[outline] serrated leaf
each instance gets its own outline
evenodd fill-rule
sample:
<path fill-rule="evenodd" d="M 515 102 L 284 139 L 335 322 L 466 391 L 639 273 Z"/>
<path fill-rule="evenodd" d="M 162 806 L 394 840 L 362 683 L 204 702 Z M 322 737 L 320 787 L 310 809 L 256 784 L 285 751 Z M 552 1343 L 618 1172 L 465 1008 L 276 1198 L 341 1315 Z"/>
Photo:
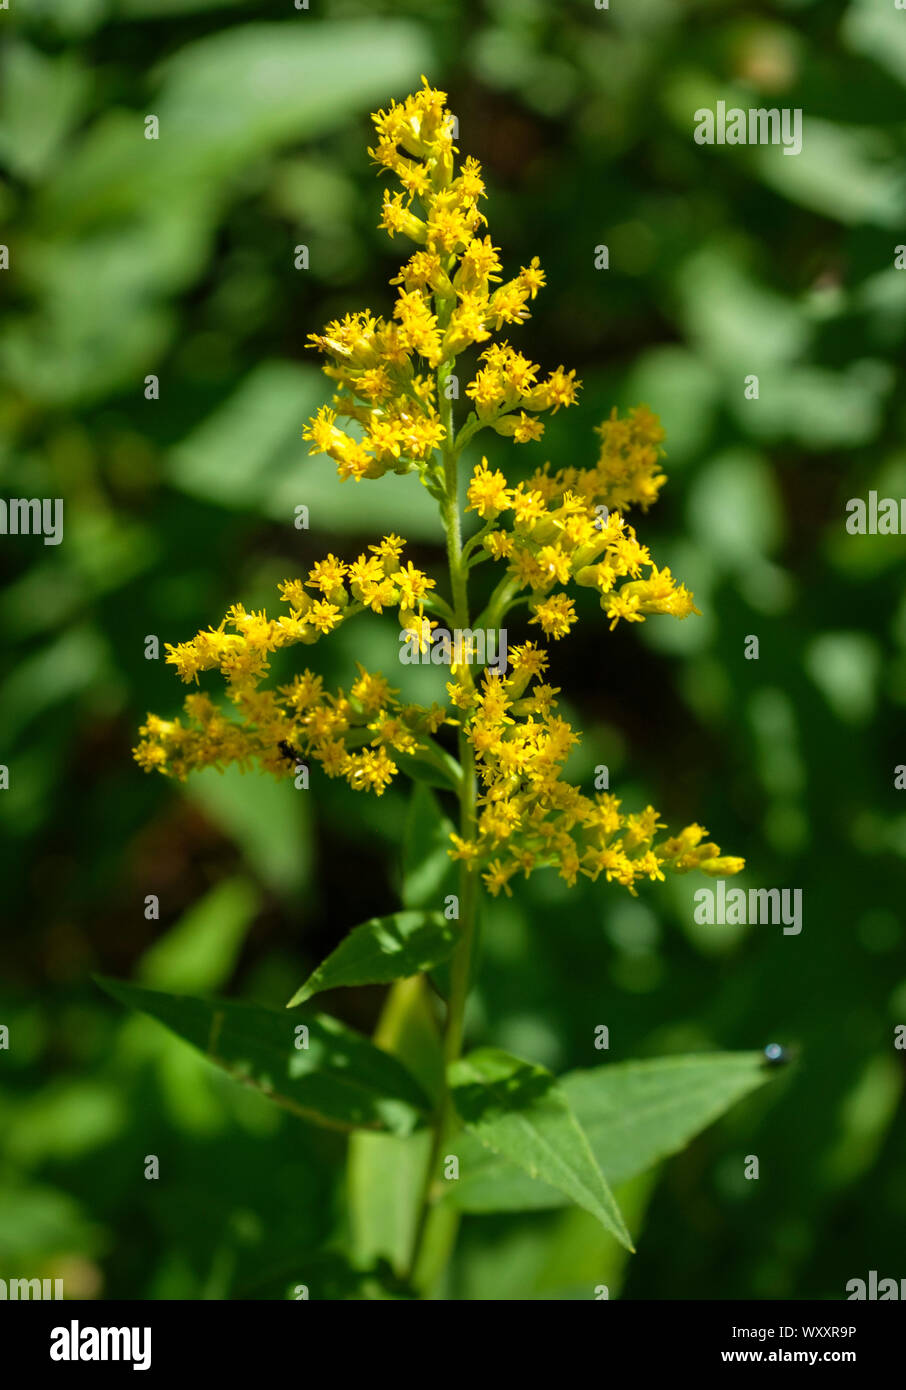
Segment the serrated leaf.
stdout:
<path fill-rule="evenodd" d="M 322 991 L 338 987 L 391 982 L 425 972 L 449 958 L 456 946 L 458 935 L 455 925 L 445 920 L 439 912 L 406 911 L 368 920 L 354 928 L 324 962 L 309 977 L 286 1006 L 292 1008 Z"/>
<path fill-rule="evenodd" d="M 401 1063 L 328 1015 L 307 1015 L 303 1021 L 308 1030 L 307 1047 L 297 1047 L 297 1022 L 284 1011 L 243 1002 L 175 995 L 98 977 L 96 982 L 115 999 L 155 1018 L 232 1076 L 300 1117 L 335 1128 L 377 1130 L 406 1135 L 416 1128 L 431 1107 L 422 1089 Z"/>
<path fill-rule="evenodd" d="M 615 1186 L 629 1180 L 680 1149 L 740 1099 L 770 1078 L 761 1052 L 706 1054 L 621 1063 L 568 1073 L 558 1082 L 589 1139 L 595 1158 L 608 1181 Z M 469 1212 L 513 1211 L 564 1206 L 563 1194 L 547 1183 L 531 1179 L 503 1159 L 489 1154 L 477 1141 L 464 1137 L 458 1146 L 461 1179 L 450 1189 L 449 1200 Z"/>
<path fill-rule="evenodd" d="M 497 1049 L 480 1049 L 450 1066 L 448 1077 L 456 1110 L 465 1125 L 488 1148 L 562 1193 L 566 1198 L 589 1211 L 628 1249 L 634 1249 L 623 1219 L 586 1136 L 564 1092 L 549 1071 Z"/>

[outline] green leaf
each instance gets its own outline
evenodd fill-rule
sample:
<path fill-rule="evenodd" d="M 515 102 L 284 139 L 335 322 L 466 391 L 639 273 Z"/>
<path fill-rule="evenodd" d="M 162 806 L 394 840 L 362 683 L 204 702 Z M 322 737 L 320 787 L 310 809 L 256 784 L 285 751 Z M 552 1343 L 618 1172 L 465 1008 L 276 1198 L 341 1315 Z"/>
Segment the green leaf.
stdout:
<path fill-rule="evenodd" d="M 892 230 L 901 226 L 906 212 L 906 190 L 888 144 L 875 129 L 828 121 L 809 114 L 801 152 L 795 159 L 768 158 L 778 151 L 760 145 L 755 152 L 755 161 L 764 182 L 790 201 L 845 225 L 869 225 Z"/>
<path fill-rule="evenodd" d="M 724 451 L 700 470 L 690 491 L 688 513 L 693 526 L 706 541 L 709 551 L 727 567 L 748 567 L 777 547 L 783 538 L 784 518 L 783 507 L 773 473 L 761 455 L 747 448 Z"/>
<path fill-rule="evenodd" d="M 259 894 L 248 879 L 237 877 L 221 881 L 183 915 L 142 957 L 137 971 L 143 982 L 158 988 L 180 991 L 215 989 L 225 983 L 232 972 L 246 935 L 259 908 Z"/>
<path fill-rule="evenodd" d="M 558 1083 L 587 1135 L 598 1164 L 612 1186 L 624 1183 L 680 1149 L 745 1095 L 770 1079 L 760 1052 L 706 1054 L 621 1063 L 568 1073 Z M 563 1194 L 547 1182 L 529 1179 L 511 1164 L 490 1154 L 467 1136 L 458 1145 L 461 1179 L 450 1187 L 449 1200 L 469 1212 L 514 1211 L 564 1206 Z"/>
<path fill-rule="evenodd" d="M 419 785 L 413 789 L 404 832 L 402 901 L 407 908 L 436 908 L 448 893 L 455 892 L 456 868 L 448 853 L 451 846 L 450 835 L 454 829 L 452 822 L 443 814 L 436 799 L 426 787 Z"/>
<path fill-rule="evenodd" d="M 437 509 L 415 476 L 386 475 L 379 490 L 350 482 L 340 485 L 333 461 L 323 456 L 309 458 L 300 441 L 300 424 L 325 401 L 324 377 L 315 367 L 279 360 L 262 361 L 239 382 L 231 396 L 220 404 L 173 449 L 165 466 L 168 480 L 182 491 L 228 509 L 264 515 L 291 528 L 299 500 L 299 469 L 304 477 L 304 500 L 321 529 L 346 535 L 391 530 L 404 514 L 408 538 L 434 538 L 437 526 Z"/>
<path fill-rule="evenodd" d="M 279 894 L 292 895 L 302 892 L 310 878 L 312 862 L 310 815 L 307 798 L 297 792 L 290 781 L 244 775 L 237 767 L 230 767 L 221 772 L 209 768 L 196 774 L 186 791 L 204 812 L 241 850 L 246 861 L 267 886 Z"/>
<path fill-rule="evenodd" d="M 50 57 L 24 42 L 7 38 L 2 70 L 3 79 L 0 103 L 0 158 L 22 177 L 30 181 L 42 176 L 58 156 L 61 146 L 85 107 L 90 89 L 90 78 L 71 53 Z"/>
<path fill-rule="evenodd" d="M 428 58 L 425 36 L 415 24 L 382 16 L 357 22 L 347 20 L 309 24 L 294 18 L 280 23 L 257 22 L 219 29 L 183 46 L 159 66 L 163 81 L 158 102 L 162 128 L 171 125 L 174 139 L 178 133 L 208 152 L 233 159 L 257 156 L 276 145 L 322 134 L 418 76 Z M 342 49 L 343 62 L 336 64 L 337 48 Z"/>
<path fill-rule="evenodd" d="M 563 1090 L 547 1070 L 497 1049 L 479 1049 L 450 1067 L 448 1076 L 456 1110 L 467 1127 L 487 1147 L 548 1184 L 591 1213 L 628 1249 L 634 1249 L 620 1212 L 584 1133 Z"/>
<path fill-rule="evenodd" d="M 122 108 L 107 108 L 42 193 L 44 215 L 58 218 L 63 233 L 90 220 L 111 220 L 137 210 L 148 211 L 165 199 L 190 199 L 193 207 L 236 196 L 236 177 L 243 167 L 282 147 L 322 136 L 385 99 L 388 92 L 408 90 L 428 61 L 424 36 L 414 24 L 385 17 L 363 21 L 255 23 L 229 26 L 178 47 L 156 67 L 152 110 L 160 120 L 161 139 L 143 150 L 135 141 L 142 136 L 141 118 Z"/>
<path fill-rule="evenodd" d="M 35 1261 L 52 1261 L 59 1257 L 60 1250 L 77 1249 L 94 1257 L 103 1249 L 104 1237 L 102 1229 L 70 1194 L 50 1186 L 29 1183 L 15 1178 L 9 1173 L 0 1192 L 0 1265 L 5 1269 L 26 1269 Z"/>
<path fill-rule="evenodd" d="M 424 1130 L 406 1137 L 359 1132 L 350 1137 L 348 1156 L 348 1193 L 352 1247 L 357 1259 L 365 1261 L 385 1256 L 399 1273 L 403 1273 L 411 1256 L 421 1195 L 431 1148 L 431 1132 Z M 396 982 L 389 992 L 374 1037 L 375 1043 L 401 1060 L 423 1084 L 430 1095 L 437 1095 L 443 1078 L 442 1047 L 429 987 L 422 976 Z"/>
<path fill-rule="evenodd" d="M 455 948 L 458 936 L 455 925 L 445 920 L 440 912 L 406 911 L 379 918 L 373 918 L 353 929 L 341 943 L 296 992 L 287 1006 L 291 1008 L 306 1001 L 316 993 L 337 987 L 390 982 L 427 971 L 449 958 Z"/>
<path fill-rule="evenodd" d="M 408 1135 L 420 1123 L 430 1106 L 425 1093 L 401 1063 L 328 1015 L 312 1015 L 306 1018 L 307 1046 L 298 1046 L 297 1025 L 284 1011 L 231 1000 L 209 1000 L 154 991 L 96 976 L 101 987 L 114 998 L 157 1019 L 231 1075 L 300 1117 L 332 1127 L 346 1129 L 362 1128 Z"/>
<path fill-rule="evenodd" d="M 415 782 L 446 791 L 456 790 L 462 779 L 461 770 L 455 760 L 443 750 L 438 749 L 438 757 L 436 762 L 422 756 L 400 753 L 394 750 L 394 759 L 402 772 Z"/>
<path fill-rule="evenodd" d="M 146 109 L 159 118 L 161 140 L 144 140 L 142 112 L 106 104 L 98 118 L 64 144 L 61 136 L 79 117 L 91 83 L 63 57 L 15 67 L 12 100 L 27 112 L 28 138 L 21 136 L 22 118 L 4 136 L 18 154 L 17 169 L 37 177 L 28 234 L 27 297 L 36 301 L 36 312 L 11 320 L 0 345 L 0 372 L 34 396 L 59 404 L 131 389 L 179 333 L 180 318 L 169 301 L 209 272 L 217 228 L 228 204 L 239 197 L 248 171 L 267 177 L 273 152 L 324 136 L 385 101 L 388 93 L 409 91 L 431 60 L 421 28 L 392 18 L 311 23 L 297 16 L 280 23 L 234 24 L 174 48 L 155 69 Z M 340 505 L 368 507 L 374 492 L 351 487 L 339 495 Z M 107 7 L 104 0 L 72 0 L 72 5 L 92 13 Z M 54 24 L 60 24 L 61 0 L 42 1 Z M 297 440 L 301 411 L 295 426 L 297 459 L 305 454 Z M 294 490 L 293 477 L 286 477 L 283 494 Z M 305 502 L 314 510 L 316 499 L 306 491 Z M 425 495 L 424 512 L 436 511 Z M 417 478 L 406 480 L 420 493 Z"/>
<path fill-rule="evenodd" d="M 11 743 L 31 724 L 57 707 L 80 698 L 97 683 L 111 679 L 111 656 L 106 643 L 97 630 L 85 623 L 62 630 L 53 642 L 22 656 L 0 687 L 0 721 L 7 743 Z"/>
<path fill-rule="evenodd" d="M 841 36 L 847 47 L 856 52 L 868 56 L 906 86 L 906 27 L 892 5 L 878 5 L 875 0 L 850 0 L 841 24 Z"/>

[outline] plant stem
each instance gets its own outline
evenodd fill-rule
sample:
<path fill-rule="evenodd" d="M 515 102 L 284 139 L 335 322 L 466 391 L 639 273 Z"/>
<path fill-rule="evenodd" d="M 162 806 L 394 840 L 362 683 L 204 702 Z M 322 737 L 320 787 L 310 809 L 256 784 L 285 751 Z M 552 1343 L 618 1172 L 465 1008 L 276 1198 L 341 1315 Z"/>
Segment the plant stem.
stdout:
<path fill-rule="evenodd" d="M 476 621 L 476 627 L 498 628 L 509 604 L 518 590 L 518 583 L 509 573 L 505 573 L 503 577 L 498 583 L 488 603 Z"/>
<path fill-rule="evenodd" d="M 457 625 L 464 628 L 468 626 L 467 570 L 463 563 L 461 527 L 458 492 L 458 453 L 453 442 L 453 402 L 447 399 L 445 389 L 450 373 L 449 363 L 438 370 L 437 385 L 440 416 L 446 432 L 442 453 L 445 487 L 445 500 L 443 510 L 454 617 Z"/>
<path fill-rule="evenodd" d="M 475 933 L 478 886 L 477 874 L 464 859 L 459 866 L 459 941 L 450 966 L 450 985 L 443 1045 L 445 1073 L 435 1116 L 433 1138 L 425 1176 L 408 1274 L 411 1282 L 423 1294 L 428 1292 L 436 1274 L 435 1260 L 428 1261 L 426 1243 L 432 1213 L 433 1191 L 446 1142 L 456 1128 L 457 1122 L 447 1078 L 447 1069 L 459 1059 L 462 1050 L 465 1010 L 470 984 Z M 451 368 L 446 364 L 437 371 L 438 401 L 447 437 L 442 451 L 445 483 L 444 521 L 455 624 L 462 630 L 469 628 L 468 567 L 463 554 L 458 494 L 458 456 L 452 428 L 452 402 L 446 399 L 444 389 Z M 476 806 L 476 783 L 472 745 L 461 728 L 458 748 L 462 777 L 459 787 L 460 833 L 465 840 L 473 837 Z M 456 1223 L 449 1224 L 446 1233 L 446 1252 L 448 1256 L 455 1241 Z"/>

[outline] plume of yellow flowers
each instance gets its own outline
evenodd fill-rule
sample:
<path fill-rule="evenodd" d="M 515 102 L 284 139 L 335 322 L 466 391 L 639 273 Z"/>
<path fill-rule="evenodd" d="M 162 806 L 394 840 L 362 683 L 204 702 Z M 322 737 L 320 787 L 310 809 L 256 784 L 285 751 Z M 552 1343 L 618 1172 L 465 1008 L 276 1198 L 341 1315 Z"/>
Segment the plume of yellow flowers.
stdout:
<path fill-rule="evenodd" d="M 332 555 L 314 565 L 307 580 L 286 580 L 279 589 L 288 611 L 275 618 L 234 605 L 219 626 L 200 633 L 189 642 L 167 646 L 167 659 L 186 683 L 197 683 L 200 672 L 219 669 L 236 714 L 229 718 L 204 693 L 192 693 L 185 701 L 186 722 L 150 716 L 140 730 L 141 741 L 134 753 L 140 766 L 184 779 L 190 771 L 236 764 L 244 770 L 255 764 L 278 777 L 292 773 L 299 753 L 312 756 L 330 777 L 344 776 L 353 788 L 381 794 L 399 769 L 394 754 L 442 764 L 442 754 L 431 737 L 446 719 L 439 706 L 402 705 L 382 675 L 368 673 L 362 666 L 348 692 L 325 693 L 322 679 L 307 669 L 276 689 L 260 689 L 270 670 L 270 654 L 299 643 L 311 645 L 364 609 L 379 613 L 396 607 L 407 624 L 418 622 L 424 599 L 436 582 L 410 563 L 401 564 L 402 540 L 391 534 L 348 565 Z"/>
<path fill-rule="evenodd" d="M 556 865 L 563 880 L 572 885 L 580 873 L 594 881 L 602 874 L 634 893 L 638 879 L 663 879 L 665 867 L 681 873 L 697 868 L 714 877 L 737 872 L 742 861 L 720 855 L 719 845 L 705 842 L 707 831 L 694 823 L 675 837 L 655 843 L 658 831 L 664 827 L 652 805 L 639 814 L 621 814 L 619 799 L 606 792 L 591 799 L 561 776 L 564 763 L 580 736 L 555 712 L 559 690 L 539 680 L 547 666 L 547 656 L 535 643 L 528 642 L 512 650 L 512 672 L 507 676 L 486 669 L 479 690 L 468 691 L 460 685 L 447 687 L 454 703 L 466 712 L 466 735 L 473 748 L 481 787 L 474 833 L 470 839 L 454 834 L 453 857 L 484 867 L 483 880 L 491 893 L 510 892 L 509 881 L 520 870 L 526 878 L 536 869 Z"/>
<path fill-rule="evenodd" d="M 682 619 L 698 611 L 688 590 L 655 562 L 623 515 L 633 506 L 647 512 L 666 480 L 661 468 L 663 429 L 644 405 L 599 425 L 599 456 L 591 468 L 540 469 L 514 485 L 483 458 L 471 474 L 466 512 L 475 513 L 481 525 L 463 546 L 457 493 L 457 462 L 467 443 L 484 428 L 523 444 L 543 437 L 542 414 L 573 405 L 581 384 L 561 365 L 547 374 L 498 335 L 523 323 L 545 277 L 536 257 L 508 281 L 479 205 L 486 192 L 477 160 L 458 161 L 446 96 L 424 82 L 423 89 L 373 116 L 377 137 L 370 156 L 400 187 L 385 189 L 380 227 L 417 247 L 392 282 L 398 293 L 389 319 L 365 310 L 345 315 L 311 337 L 337 390 L 303 430 L 312 452 L 330 456 L 342 481 L 415 471 L 441 507 L 450 561 L 450 604 L 435 592 L 435 580 L 402 559 L 404 541 L 392 534 L 350 563 L 329 554 L 301 578 L 280 585 L 285 611 L 273 618 L 234 605 L 219 626 L 167 650 L 167 659 L 187 684 L 215 668 L 226 681 L 226 709 L 196 690 L 185 701 L 185 720 L 148 715 L 135 756 L 141 767 L 181 778 L 197 768 L 256 765 L 277 776 L 291 776 L 298 761 L 312 756 L 325 773 L 380 796 L 395 775 L 429 763 L 459 794 L 463 815 L 449 853 L 497 895 L 515 875 L 552 865 L 568 883 L 603 876 L 635 893 L 637 881 L 698 869 L 712 876 L 735 874 L 745 861 L 723 855 L 697 823 L 666 840 L 655 808 L 627 814 L 609 792 L 589 797 L 562 777 L 564 765 L 579 736 L 556 711 L 558 690 L 542 681 L 549 659 L 534 641 L 512 648 L 509 674 L 464 663 L 452 669 L 445 705 L 402 704 L 383 676 L 360 669 L 349 689 L 330 693 L 308 668 L 276 688 L 264 687 L 273 653 L 296 644 L 311 645 L 360 613 L 392 611 L 419 651 L 430 649 L 436 624 L 425 610 L 469 629 L 468 578 L 471 567 L 488 557 L 504 564 L 503 574 L 476 626 L 497 627 L 515 604 L 524 600 L 543 638 L 562 639 L 578 619 L 570 587 L 595 589 L 611 628 L 661 613 Z M 457 355 L 474 345 L 482 345 L 475 376 L 464 387 L 470 410 L 456 429 L 450 380 Z M 460 739 L 457 763 L 434 736 L 447 725 Z"/>
<path fill-rule="evenodd" d="M 518 326 L 530 316 L 527 306 L 546 281 L 537 259 L 504 284 L 499 251 L 480 230 L 487 222 L 478 205 L 486 193 L 478 161 L 468 156 L 457 170 L 452 132 L 454 119 L 445 108 L 446 94 L 425 86 L 421 91 L 373 117 L 378 143 L 368 151 L 382 170 L 389 170 L 400 182 L 400 191 L 385 190 L 380 226 L 392 236 L 405 235 L 419 247 L 392 282 L 399 287 L 391 319 L 380 318 L 365 310 L 334 321 L 309 340 L 328 358 L 324 370 L 339 385 L 333 401 L 310 420 L 303 436 L 312 442 L 311 452 L 328 454 L 336 463 L 340 479 L 378 478 L 389 470 L 399 473 L 417 470 L 432 490 L 439 491 L 443 477 L 436 451 L 453 443 L 439 409 L 436 373 L 469 346 L 487 342 L 506 325 Z M 464 392 L 474 405 L 461 442 L 486 425 L 520 443 L 541 438 L 544 430 L 536 415 L 575 403 L 579 382 L 561 366 L 539 381 L 540 368 L 502 341 L 483 349 L 480 368 Z"/>

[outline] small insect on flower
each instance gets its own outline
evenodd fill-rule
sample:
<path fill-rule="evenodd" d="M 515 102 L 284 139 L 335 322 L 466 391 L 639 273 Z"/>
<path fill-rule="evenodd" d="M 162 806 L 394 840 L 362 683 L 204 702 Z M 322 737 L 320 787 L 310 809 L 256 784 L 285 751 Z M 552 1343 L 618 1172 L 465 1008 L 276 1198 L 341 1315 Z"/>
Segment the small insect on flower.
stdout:
<path fill-rule="evenodd" d="M 304 765 L 303 759 L 297 750 L 287 740 L 281 740 L 278 745 L 279 750 L 284 758 L 300 767 Z"/>

